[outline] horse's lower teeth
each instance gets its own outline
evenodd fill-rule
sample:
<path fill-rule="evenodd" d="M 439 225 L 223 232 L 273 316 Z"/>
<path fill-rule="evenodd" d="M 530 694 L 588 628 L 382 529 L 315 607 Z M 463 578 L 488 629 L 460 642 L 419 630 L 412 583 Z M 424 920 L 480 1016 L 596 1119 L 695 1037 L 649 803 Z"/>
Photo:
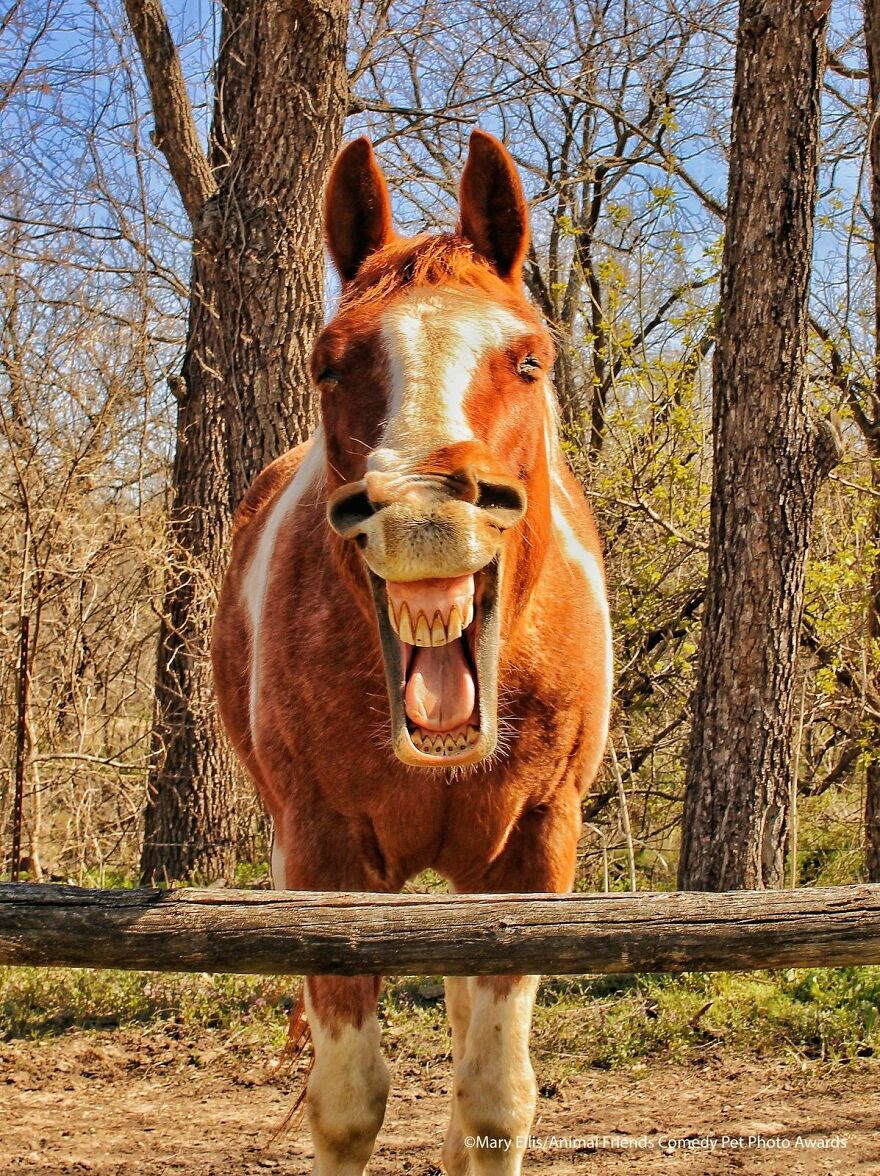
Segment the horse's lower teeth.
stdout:
<path fill-rule="evenodd" d="M 466 731 L 455 736 L 438 734 L 432 735 L 419 729 L 411 731 L 411 739 L 416 748 L 426 754 L 439 755 L 450 755 L 462 753 L 475 744 L 479 737 L 479 729 L 470 725 Z"/>

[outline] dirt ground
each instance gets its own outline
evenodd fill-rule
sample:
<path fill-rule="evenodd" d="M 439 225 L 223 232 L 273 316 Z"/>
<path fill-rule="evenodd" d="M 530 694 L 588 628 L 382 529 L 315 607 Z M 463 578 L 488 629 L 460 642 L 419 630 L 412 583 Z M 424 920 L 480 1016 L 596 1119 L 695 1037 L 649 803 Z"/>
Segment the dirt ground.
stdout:
<path fill-rule="evenodd" d="M 235 1043 L 204 1036 L 182 1040 L 129 1029 L 95 1034 L 72 1031 L 51 1039 L 0 1043 L 0 1175 L 58 1176 L 261 1176 L 268 1171 L 303 1176 L 309 1171 L 310 1151 L 305 1124 L 272 1145 L 268 1140 L 291 1104 L 296 1080 L 272 1072 L 263 1059 L 236 1065 Z M 760 1173 L 767 1175 L 880 1173 L 880 1060 L 833 1065 L 709 1059 L 698 1064 L 658 1065 L 631 1070 L 591 1071 L 542 1092 L 525 1168 L 549 1176 L 572 1172 L 685 1174 Z M 449 1065 L 424 1067 L 408 1059 L 393 1064 L 393 1093 L 370 1176 L 436 1176 L 449 1099 Z"/>

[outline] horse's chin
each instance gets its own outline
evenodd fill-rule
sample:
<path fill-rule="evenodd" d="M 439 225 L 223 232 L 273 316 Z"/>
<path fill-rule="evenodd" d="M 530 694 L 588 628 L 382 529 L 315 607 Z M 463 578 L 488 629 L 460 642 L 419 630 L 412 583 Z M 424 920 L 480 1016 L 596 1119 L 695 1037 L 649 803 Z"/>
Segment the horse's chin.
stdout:
<path fill-rule="evenodd" d="M 472 766 L 494 753 L 497 743 L 497 708 L 500 614 L 499 606 L 500 556 L 472 575 L 439 580 L 389 583 L 369 570 L 382 650 L 390 705 L 392 747 L 397 758 L 409 766 L 434 769 Z"/>

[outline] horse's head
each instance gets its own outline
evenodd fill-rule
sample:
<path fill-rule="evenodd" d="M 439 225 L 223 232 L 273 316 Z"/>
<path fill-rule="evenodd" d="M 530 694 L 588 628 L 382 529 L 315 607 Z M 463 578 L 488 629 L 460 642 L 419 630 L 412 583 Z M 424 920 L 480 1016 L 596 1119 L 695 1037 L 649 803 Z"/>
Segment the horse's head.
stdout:
<path fill-rule="evenodd" d="M 376 613 L 390 699 L 394 751 L 407 764 L 433 767 L 472 764 L 492 753 L 496 746 L 499 653 L 502 642 L 523 615 L 540 563 L 549 520 L 548 457 L 552 426 L 549 378 L 554 351 L 546 327 L 524 297 L 521 270 L 529 239 L 526 204 L 514 165 L 500 142 L 475 131 L 461 182 L 460 222 L 456 234 L 399 238 L 392 229 L 388 192 L 367 139 L 356 140 L 340 154 L 330 178 L 325 207 L 328 245 L 344 286 L 338 313 L 322 332 L 313 355 L 313 373 L 320 390 L 327 463 L 328 517 L 345 561 L 357 560 L 356 590 L 369 588 Z"/>

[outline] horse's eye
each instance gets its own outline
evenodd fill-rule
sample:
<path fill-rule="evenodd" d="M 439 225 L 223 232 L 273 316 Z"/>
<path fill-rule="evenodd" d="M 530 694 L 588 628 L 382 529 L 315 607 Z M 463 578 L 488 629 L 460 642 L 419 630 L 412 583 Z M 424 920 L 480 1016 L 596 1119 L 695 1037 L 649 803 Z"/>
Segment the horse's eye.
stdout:
<path fill-rule="evenodd" d="M 535 379 L 541 369 L 540 362 L 536 356 L 532 354 L 528 354 L 519 361 L 517 365 L 517 371 L 519 375 L 531 379 Z"/>
<path fill-rule="evenodd" d="M 340 380 L 340 376 L 337 370 L 330 367 L 327 367 L 320 372 L 317 377 L 317 382 L 319 385 L 324 384 L 335 383 Z"/>

